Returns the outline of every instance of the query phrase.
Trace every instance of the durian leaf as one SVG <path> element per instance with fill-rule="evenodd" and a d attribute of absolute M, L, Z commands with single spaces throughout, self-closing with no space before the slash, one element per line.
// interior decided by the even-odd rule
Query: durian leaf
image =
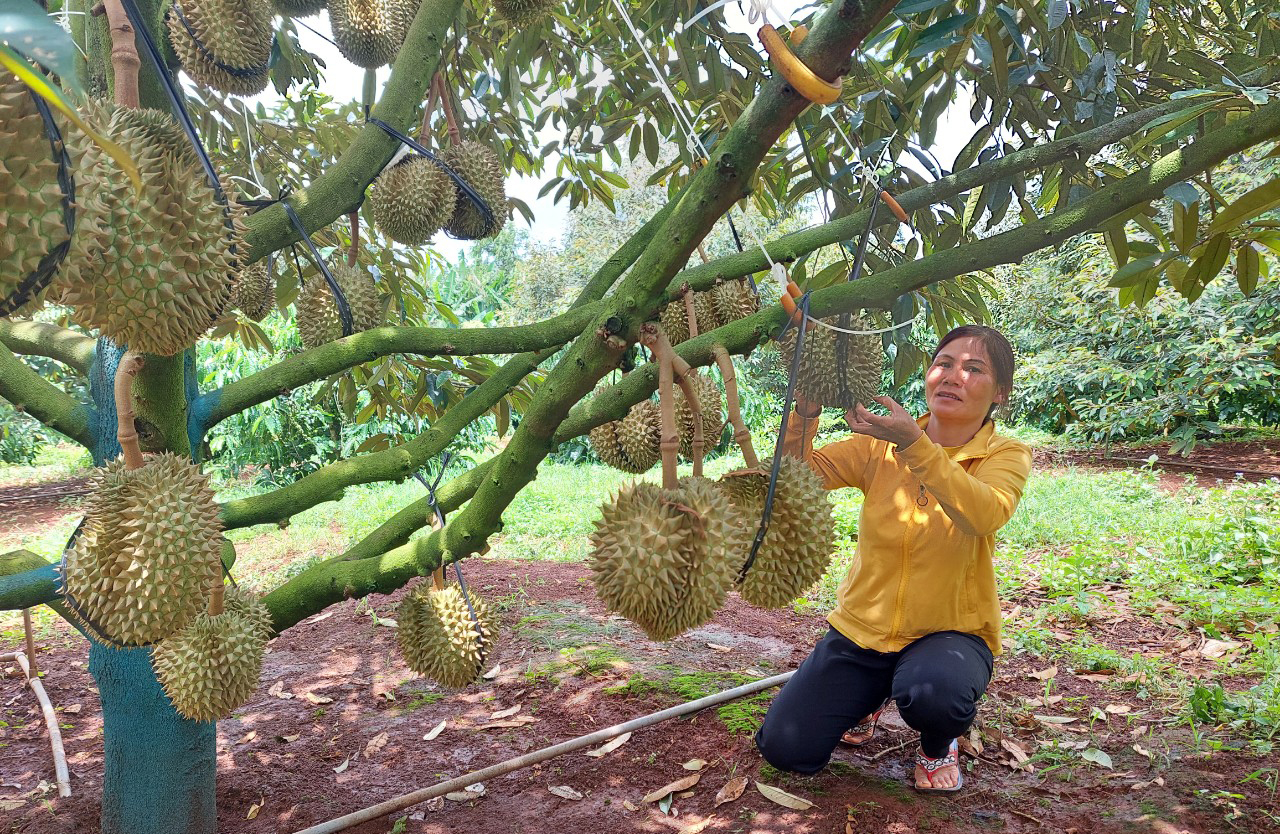
<path fill-rule="evenodd" d="M 41 73 L 33 68 L 10 47 L 0 43 L 0 64 L 12 72 L 33 91 L 70 120 L 96 143 L 128 175 L 136 190 L 140 192 L 142 188 L 139 170 L 129 154 L 123 148 L 89 126 L 63 97 L 61 92 Z"/>
<path fill-rule="evenodd" d="M 31 61 L 47 69 L 60 78 L 63 85 L 74 92 L 83 95 L 83 89 L 74 68 L 76 48 L 69 34 L 49 17 L 40 6 L 34 3 L 7 3 L 5 9 L 0 12 L 0 41 Z"/>

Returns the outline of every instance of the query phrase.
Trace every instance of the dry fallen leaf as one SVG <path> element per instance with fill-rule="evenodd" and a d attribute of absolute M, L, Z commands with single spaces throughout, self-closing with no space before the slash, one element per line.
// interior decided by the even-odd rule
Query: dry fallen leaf
<path fill-rule="evenodd" d="M 246 815 L 246 820 L 251 820 L 255 819 L 264 806 L 264 797 L 260 796 L 258 802 L 251 805 Z"/>
<path fill-rule="evenodd" d="M 729 780 L 720 790 L 716 795 L 713 806 L 716 807 L 737 800 L 744 792 L 749 780 L 746 777 L 740 776 Z"/>
<path fill-rule="evenodd" d="M 707 647 L 715 651 L 723 653 L 731 652 L 732 648 L 731 647 L 709 642 L 708 641 Z"/>
<path fill-rule="evenodd" d="M 1229 652 L 1241 647 L 1241 643 L 1235 641 L 1212 639 L 1206 640 L 1204 645 L 1200 649 L 1200 653 L 1206 657 L 1212 659 L 1220 658 Z"/>
<path fill-rule="evenodd" d="M 61 712 L 68 714 L 76 714 L 81 712 L 82 708 L 82 704 L 77 703 L 62 708 Z"/>
<path fill-rule="evenodd" d="M 586 752 L 586 756 L 599 758 L 617 749 L 628 741 L 632 734 L 628 732 L 620 735 L 610 740 L 600 747 Z"/>
<path fill-rule="evenodd" d="M 579 801 L 585 797 L 582 794 L 568 786 L 563 785 L 548 788 L 549 792 L 557 796 L 568 800 Z"/>
<path fill-rule="evenodd" d="M 1047 725 L 1062 725 L 1071 723 L 1079 719 L 1075 717 L 1065 716 L 1058 716 L 1038 715 L 1033 716 L 1037 721 Z"/>
<path fill-rule="evenodd" d="M 1126 704 L 1109 704 L 1105 706 L 1105 711 L 1110 714 L 1127 714 L 1131 711 L 1131 707 Z"/>
<path fill-rule="evenodd" d="M 1000 743 L 1003 748 L 1013 756 L 1017 766 L 1021 766 L 1028 761 L 1029 757 L 1024 748 L 1016 742 L 1006 738 L 1002 738 Z"/>
<path fill-rule="evenodd" d="M 388 738 L 388 733 L 384 731 L 374 736 L 366 745 L 364 752 L 365 757 L 369 758 L 374 754 L 381 750 L 387 744 Z"/>
<path fill-rule="evenodd" d="M 505 719 L 515 715 L 520 712 L 522 705 L 517 703 L 515 706 L 508 709 L 504 709 L 493 713 L 490 717 L 491 720 Z"/>
<path fill-rule="evenodd" d="M 300 736 L 300 734 L 294 734 L 290 735 L 285 735 L 277 736 L 276 739 L 277 741 L 285 743 L 290 743 L 297 740 Z"/>
<path fill-rule="evenodd" d="M 491 680 L 497 677 L 501 669 L 501 665 L 500 662 L 482 675 L 483 679 Z"/>
<path fill-rule="evenodd" d="M 344 772 L 349 766 L 350 762 L 350 756 L 339 765 L 334 767 L 333 770 L 335 773 L 340 774 Z"/>
<path fill-rule="evenodd" d="M 697 823 L 686 826 L 680 830 L 679 834 L 700 834 L 704 831 L 715 821 L 715 817 L 711 816 Z"/>
<path fill-rule="evenodd" d="M 242 744 L 247 743 L 255 739 L 257 735 L 257 730 L 252 730 L 244 735 L 238 742 Z"/>
<path fill-rule="evenodd" d="M 642 802 L 655 802 L 665 797 L 670 794 L 686 790 L 697 784 L 701 777 L 701 773 L 693 773 L 693 774 L 673 782 L 648 794 L 643 798 Z"/>
<path fill-rule="evenodd" d="M 302 624 L 316 623 L 329 618 L 334 615 L 334 610 L 331 610 L 318 614 L 303 621 Z"/>
<path fill-rule="evenodd" d="M 329 704 L 333 702 L 333 698 L 316 694 L 312 692 L 308 692 L 304 694 L 304 698 L 310 703 L 318 705 Z"/>
<path fill-rule="evenodd" d="M 1132 744 L 1132 749 L 1140 755 L 1147 757 L 1149 760 L 1154 758 L 1154 754 L 1139 744 Z"/>
<path fill-rule="evenodd" d="M 443 797 L 438 796 L 430 799 L 423 804 L 427 811 L 436 812 L 442 810 L 445 805 L 445 801 Z"/>
<path fill-rule="evenodd" d="M 1059 670 L 1057 666 L 1055 665 L 1039 671 L 1029 673 L 1029 677 L 1043 681 L 1048 680 L 1056 676 Z"/>
<path fill-rule="evenodd" d="M 499 728 L 514 728 L 537 722 L 539 719 L 532 716 L 522 715 L 511 719 L 492 721 L 479 725 L 475 729 L 479 730 Z"/>
<path fill-rule="evenodd" d="M 807 810 L 813 807 L 813 803 L 775 787 L 756 781 L 755 786 L 760 793 L 771 801 L 779 805 L 800 811 Z"/>
<path fill-rule="evenodd" d="M 9 811 L 16 810 L 26 804 L 25 800 L 3 799 L 5 800 L 0 800 L 0 811 Z"/>
<path fill-rule="evenodd" d="M 424 735 L 422 739 L 428 741 L 433 740 L 438 737 L 445 728 L 447 724 L 447 720 L 443 720 Z"/>
<path fill-rule="evenodd" d="M 486 795 L 486 789 L 482 783 L 476 783 L 466 787 L 461 791 L 456 791 L 445 794 L 445 798 L 452 801 L 461 802 L 469 801 L 481 798 Z"/>
<path fill-rule="evenodd" d="M 623 800 L 622 804 L 625 809 L 632 812 L 639 810 L 638 806 L 628 800 Z"/>
<path fill-rule="evenodd" d="M 294 694 L 290 692 L 284 692 L 284 682 L 279 680 L 268 689 L 268 694 L 284 700 L 295 698 Z"/>
<path fill-rule="evenodd" d="M 1110 674 L 1096 673 L 1080 673 L 1075 676 L 1081 680 L 1098 683 L 1104 683 L 1116 680 L 1114 676 Z"/>
<path fill-rule="evenodd" d="M 682 764 L 683 769 L 691 771 L 701 771 L 708 763 L 704 760 L 696 758 L 688 761 Z"/>

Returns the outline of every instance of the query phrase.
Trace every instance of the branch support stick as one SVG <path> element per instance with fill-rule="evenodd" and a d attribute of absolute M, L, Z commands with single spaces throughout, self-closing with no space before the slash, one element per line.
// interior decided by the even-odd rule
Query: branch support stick
<path fill-rule="evenodd" d="M 137 434 L 133 408 L 132 385 L 144 362 L 142 355 L 130 350 L 119 363 L 114 385 L 114 394 L 117 413 L 117 438 L 128 469 L 133 470 L 141 468 L 144 464 Z"/>
<path fill-rule="evenodd" d="M 750 432 L 745 425 L 741 412 L 735 366 L 726 349 L 717 343 L 712 350 L 724 382 L 726 393 L 726 406 L 729 420 L 734 429 L 734 439 L 742 450 L 745 466 L 750 469 L 759 468 L 759 460 L 754 450 Z"/>
<path fill-rule="evenodd" d="M 120 0 L 105 0 L 104 4 L 112 45 L 111 56 L 114 78 L 116 103 L 125 107 L 136 109 L 140 107 L 139 80 L 139 72 L 141 63 L 135 40 L 136 34 Z"/>
<path fill-rule="evenodd" d="M 33 635 L 32 622 L 29 608 L 24 608 L 22 612 L 25 642 L 26 646 L 26 655 L 29 660 L 30 666 L 30 671 L 28 676 L 38 676 L 39 672 L 36 657 L 36 648 Z"/>

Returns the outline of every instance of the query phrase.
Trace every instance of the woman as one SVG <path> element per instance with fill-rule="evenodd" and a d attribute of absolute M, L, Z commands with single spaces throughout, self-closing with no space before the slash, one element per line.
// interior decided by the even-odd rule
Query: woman
<path fill-rule="evenodd" d="M 806 459 L 828 489 L 853 486 L 864 492 L 855 560 L 837 593 L 838 605 L 828 618 L 831 628 L 773 701 L 755 741 L 765 759 L 780 769 L 812 774 L 822 769 L 839 741 L 855 745 L 870 741 L 880 709 L 892 698 L 905 722 L 921 734 L 914 775 L 916 789 L 950 793 L 963 785 L 955 740 L 968 729 L 991 676 L 993 655 L 1000 653 L 1000 614 L 992 556 L 995 532 L 1011 518 L 1031 468 L 1031 451 L 1024 443 L 997 434 L 990 415 L 1008 398 L 1013 382 L 1014 357 L 1008 341 L 995 329 L 971 325 L 953 329 L 939 343 L 925 377 L 926 414 L 917 420 L 889 397 L 876 398 L 890 413 L 880 417 L 859 406 L 845 415 L 854 436 L 813 451 L 812 442 L 820 407 L 799 397 L 785 440 L 785 452 Z"/>

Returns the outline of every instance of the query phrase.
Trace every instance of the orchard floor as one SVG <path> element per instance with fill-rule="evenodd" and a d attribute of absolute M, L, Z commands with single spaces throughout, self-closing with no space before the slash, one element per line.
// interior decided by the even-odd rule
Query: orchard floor
<path fill-rule="evenodd" d="M 1052 668 L 1030 655 L 1001 657 L 965 761 L 967 787 L 955 796 L 918 796 L 907 785 L 914 738 L 894 715 L 868 750 L 841 749 L 825 772 L 805 779 L 781 774 L 762 764 L 749 735 L 768 703 L 769 693 L 637 731 L 625 744 L 597 759 L 575 752 L 485 783 L 483 797 L 421 805 L 351 830 L 366 834 L 531 832 L 894 832 L 954 831 L 1159 832 L 1275 831 L 1277 757 L 1199 743 L 1188 730 L 1108 676 Z M 794 668 L 825 627 L 820 616 L 754 609 L 734 596 L 711 624 L 665 644 L 655 644 L 601 608 L 582 564 L 469 560 L 468 583 L 502 612 L 503 636 L 489 664 L 496 676 L 460 691 L 441 691 L 409 672 L 397 656 L 391 618 L 400 594 L 337 605 L 273 640 L 254 699 L 218 727 L 218 803 L 221 833 L 290 832 L 430 784 L 758 677 Z M 102 741 L 97 695 L 85 668 L 83 639 L 61 625 L 40 655 L 45 685 L 60 713 L 75 795 L 57 799 L 46 733 L 33 697 L 11 673 L 0 680 L 0 831 L 33 834 L 96 831 L 102 776 Z M 1141 641 L 1174 644 L 1173 635 L 1138 633 L 1135 623 L 1100 626 L 1098 639 L 1127 650 Z M 675 798 L 667 814 L 643 796 L 692 773 L 684 764 L 703 759 L 699 783 Z M 756 779 L 814 803 L 806 812 L 786 809 L 757 792 Z M 740 798 L 713 808 L 715 795 L 731 778 L 751 780 Z M 1085 761 L 1073 749 L 1107 750 L 1111 767 Z M 548 790 L 564 786 L 582 799 L 563 798 Z M 1183 652 L 1180 663 L 1200 663 L 1197 652 Z"/>

